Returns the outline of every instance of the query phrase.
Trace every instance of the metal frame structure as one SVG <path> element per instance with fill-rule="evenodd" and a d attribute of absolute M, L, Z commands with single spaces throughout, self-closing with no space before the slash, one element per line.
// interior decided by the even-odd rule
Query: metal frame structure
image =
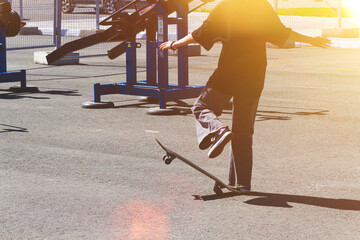
<path fill-rule="evenodd" d="M 112 107 L 114 103 L 108 102 L 101 102 L 101 96 L 111 94 L 124 94 L 155 98 L 159 100 L 159 109 L 148 111 L 149 114 L 162 114 L 171 112 L 171 109 L 166 109 L 166 102 L 175 100 L 198 97 L 204 86 L 190 86 L 188 79 L 188 47 L 185 46 L 178 49 L 178 84 L 169 84 L 168 54 L 168 50 L 160 51 L 158 45 L 168 40 L 168 26 L 172 24 L 177 26 L 177 37 L 181 38 L 188 34 L 188 25 L 189 3 L 194 0 L 150 0 L 144 1 L 138 0 L 134 0 L 103 20 L 98 24 L 110 27 L 103 31 L 69 42 L 47 55 L 47 60 L 49 64 L 53 64 L 58 60 L 65 57 L 69 53 L 104 42 L 119 42 L 119 44 L 108 51 L 108 58 L 114 59 L 125 53 L 126 55 L 126 82 L 107 84 L 102 85 L 99 83 L 94 84 L 94 101 L 83 103 L 82 107 L 87 108 Z M 138 81 L 137 79 L 136 48 L 142 46 L 136 40 L 136 34 L 146 29 L 146 61 L 147 75 L 146 80 Z M 176 18 L 170 18 L 169 15 L 175 12 Z M 213 0 L 202 0 L 204 4 Z"/>
<path fill-rule="evenodd" d="M 122 94 L 151 97 L 159 99 L 159 108 L 148 111 L 149 114 L 159 114 L 168 113 L 170 109 L 166 109 L 168 101 L 197 97 L 201 92 L 204 86 L 190 86 L 188 78 L 189 74 L 188 67 L 188 47 L 185 46 L 178 49 L 178 84 L 169 84 L 168 61 L 168 50 L 162 51 L 158 49 L 159 44 L 168 40 L 168 24 L 175 24 L 177 27 L 177 37 L 181 38 L 188 34 L 188 14 L 189 10 L 187 5 L 180 3 L 176 5 L 176 18 L 169 18 L 168 16 L 170 13 L 165 10 L 162 5 L 157 4 L 155 8 L 156 13 L 157 29 L 146 28 L 147 39 L 146 46 L 146 59 L 147 79 L 142 81 L 137 81 L 136 64 L 136 49 L 140 45 L 134 41 L 126 42 L 126 82 L 107 84 L 102 85 L 98 83 L 94 84 L 94 104 L 101 103 L 101 96 L 111 94 Z M 155 36 L 157 34 L 157 41 Z"/>
<path fill-rule="evenodd" d="M 26 70 L 21 70 L 17 72 L 7 72 L 7 63 L 6 50 L 7 52 L 6 45 L 6 37 L 5 30 L 0 28 L 0 83 L 9 82 L 20 82 L 20 87 L 14 87 L 10 88 L 10 90 L 18 92 L 32 92 L 37 91 L 39 90 L 35 87 L 27 87 L 26 82 Z"/>

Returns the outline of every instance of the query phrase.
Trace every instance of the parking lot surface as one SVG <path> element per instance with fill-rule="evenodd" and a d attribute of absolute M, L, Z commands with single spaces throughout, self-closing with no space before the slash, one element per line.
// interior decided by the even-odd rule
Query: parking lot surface
<path fill-rule="evenodd" d="M 182 114 L 170 116 L 146 116 L 146 109 L 157 105 L 139 102 L 136 96 L 116 95 L 104 96 L 103 101 L 113 101 L 116 107 L 108 109 L 82 109 L 81 103 L 93 99 L 93 83 L 125 82 L 125 57 L 112 61 L 105 58 L 82 59 L 80 65 L 55 66 L 33 64 L 33 50 L 11 51 L 8 55 L 8 72 L 26 68 L 28 85 L 39 87 L 38 93 L 14 93 L 7 90 L 15 84 L 0 83 L 0 239 L 297 239 L 359 239 L 360 205 L 359 191 L 360 187 L 360 108 L 360 51 L 345 49 L 318 49 L 310 47 L 299 47 L 288 49 L 268 49 L 268 67 L 266 83 L 257 113 L 254 140 L 253 192 L 248 195 L 235 195 L 227 193 L 219 197 L 212 192 L 213 182 L 176 159 L 171 165 L 165 165 L 162 160 L 164 153 L 153 139 L 153 134 L 166 145 L 223 180 L 227 180 L 228 148 L 217 159 L 208 159 L 206 151 L 199 150 L 197 146 L 194 121 L 190 111 L 194 98 L 168 104 L 180 108 Z M 203 51 L 202 56 L 190 58 L 190 85 L 204 85 L 217 64 L 220 45 L 216 45 L 210 52 Z M 142 47 L 138 55 L 138 79 L 145 79 L 145 53 Z M 169 71 L 172 81 L 176 80 L 176 57 L 171 57 Z M 220 118 L 228 125 L 231 121 L 231 110 L 226 110 Z"/>

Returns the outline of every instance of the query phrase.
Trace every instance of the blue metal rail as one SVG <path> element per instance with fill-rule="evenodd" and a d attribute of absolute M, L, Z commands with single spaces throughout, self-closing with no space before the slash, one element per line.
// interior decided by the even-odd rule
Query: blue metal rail
<path fill-rule="evenodd" d="M 146 58 L 147 80 L 141 81 L 137 81 L 136 60 L 136 50 L 139 46 L 134 39 L 126 43 L 126 82 L 119 83 L 105 84 L 96 83 L 94 86 L 94 103 L 101 103 L 101 96 L 111 94 L 123 94 L 141 96 L 145 96 L 159 99 L 159 109 L 166 109 L 166 102 L 182 99 L 193 98 L 198 97 L 204 86 L 189 86 L 188 56 L 188 46 L 181 47 L 177 50 L 178 60 L 178 75 L 177 73 L 178 84 L 169 84 L 168 57 L 168 50 L 162 51 L 157 48 L 160 44 L 168 40 L 168 25 L 173 24 L 177 26 L 177 37 L 182 38 L 188 34 L 188 12 L 189 14 L 188 4 L 180 1 L 175 5 L 176 18 L 169 18 L 168 15 L 173 12 L 167 12 L 162 4 L 158 4 L 151 10 L 156 12 L 156 18 L 154 18 L 156 27 L 151 29 L 149 28 L 146 29 L 147 40 L 146 45 Z"/>
<path fill-rule="evenodd" d="M 7 72 L 7 68 L 6 49 L 6 39 L 5 32 L 4 30 L 0 28 L 0 83 L 7 82 L 20 82 L 21 88 L 26 88 L 26 71 L 22 70 L 18 72 Z"/>

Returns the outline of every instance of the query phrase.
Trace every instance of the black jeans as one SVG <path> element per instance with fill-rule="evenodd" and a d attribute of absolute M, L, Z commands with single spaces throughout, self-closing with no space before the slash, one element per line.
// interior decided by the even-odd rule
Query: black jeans
<path fill-rule="evenodd" d="M 231 143 L 229 173 L 229 184 L 235 187 L 244 187 L 250 189 L 251 187 L 251 180 L 253 160 L 252 143 L 252 139 L 254 131 L 254 125 L 259 98 L 255 97 L 235 96 L 233 100 L 232 125 L 233 138 Z M 216 131 L 225 126 L 218 118 L 221 114 L 223 110 L 229 103 L 232 96 L 226 95 L 209 87 L 205 87 L 205 88 L 197 100 L 192 108 L 195 118 L 197 135 L 200 149 L 205 149 L 211 145 L 210 139 Z"/>

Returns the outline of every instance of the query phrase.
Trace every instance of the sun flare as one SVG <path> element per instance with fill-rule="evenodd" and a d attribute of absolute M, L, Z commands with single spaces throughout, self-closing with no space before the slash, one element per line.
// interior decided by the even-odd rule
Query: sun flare
<path fill-rule="evenodd" d="M 342 3 L 344 8 L 348 8 L 352 15 L 357 18 L 360 18 L 360 1 L 358 0 L 342 0 Z"/>

